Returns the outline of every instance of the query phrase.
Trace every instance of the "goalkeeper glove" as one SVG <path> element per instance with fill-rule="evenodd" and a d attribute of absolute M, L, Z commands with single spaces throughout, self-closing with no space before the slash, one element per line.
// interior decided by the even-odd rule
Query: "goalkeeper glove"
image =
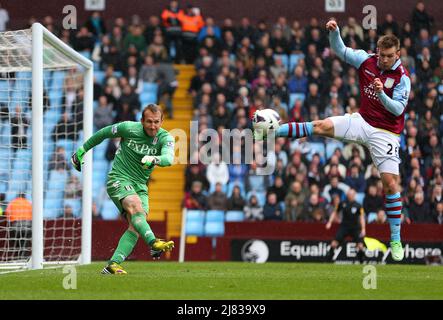
<path fill-rule="evenodd" d="M 81 172 L 81 167 L 84 163 L 84 162 L 83 158 L 86 152 L 84 148 L 83 147 L 79 147 L 76 152 L 72 154 L 71 158 L 71 162 L 73 166 L 77 171 Z"/>
<path fill-rule="evenodd" d="M 158 157 L 154 156 L 144 156 L 141 161 L 144 168 L 147 169 L 151 169 L 160 162 L 160 159 Z"/>

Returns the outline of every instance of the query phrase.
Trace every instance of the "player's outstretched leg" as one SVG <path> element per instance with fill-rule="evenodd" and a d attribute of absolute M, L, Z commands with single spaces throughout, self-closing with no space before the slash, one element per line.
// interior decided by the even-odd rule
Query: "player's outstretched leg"
<path fill-rule="evenodd" d="M 334 122 L 329 118 L 325 118 L 327 119 L 308 122 L 291 122 L 283 124 L 276 131 L 276 137 L 282 137 L 301 138 L 316 135 L 334 138 Z M 254 130 L 254 136 L 255 140 L 263 140 L 267 133 L 262 130 Z"/>

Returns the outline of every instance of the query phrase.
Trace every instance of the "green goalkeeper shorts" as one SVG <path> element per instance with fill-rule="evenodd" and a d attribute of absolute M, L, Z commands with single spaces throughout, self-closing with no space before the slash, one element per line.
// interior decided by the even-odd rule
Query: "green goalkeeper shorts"
<path fill-rule="evenodd" d="M 107 182 L 107 192 L 109 196 L 117 207 L 121 214 L 125 213 L 122 205 L 121 200 L 130 195 L 138 195 L 142 203 L 142 207 L 147 215 L 149 212 L 149 205 L 148 190 L 146 185 L 141 183 L 136 183 L 126 180 L 114 177 L 110 177 Z"/>

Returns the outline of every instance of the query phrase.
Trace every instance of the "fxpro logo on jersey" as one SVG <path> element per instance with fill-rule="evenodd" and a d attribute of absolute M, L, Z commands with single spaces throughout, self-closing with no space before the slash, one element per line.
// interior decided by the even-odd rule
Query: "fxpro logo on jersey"
<path fill-rule="evenodd" d="M 148 145 L 144 144 L 139 144 L 134 141 L 135 140 L 130 139 L 128 142 L 127 147 L 138 153 L 140 153 L 144 155 L 157 155 L 157 149 L 155 148 L 150 148 Z"/>

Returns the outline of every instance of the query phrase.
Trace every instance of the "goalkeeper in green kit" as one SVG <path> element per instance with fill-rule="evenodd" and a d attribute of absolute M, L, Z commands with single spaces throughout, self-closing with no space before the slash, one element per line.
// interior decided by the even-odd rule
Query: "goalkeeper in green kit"
<path fill-rule="evenodd" d="M 151 248 L 151 256 L 155 259 L 160 257 L 163 251 L 171 251 L 174 246 L 174 241 L 164 241 L 156 238 L 147 221 L 147 215 L 149 211 L 147 187 L 146 183 L 155 166 L 172 166 L 174 155 L 174 139 L 166 130 L 162 129 L 163 114 L 160 107 L 154 104 L 150 104 L 142 111 L 142 117 L 140 122 L 127 121 L 105 127 L 97 132 L 82 145 L 71 157 L 71 162 L 76 170 L 81 171 L 84 154 L 107 138 L 121 137 L 121 143 L 116 153 L 112 168 L 108 175 L 107 186 L 107 193 L 128 222 L 129 226 L 119 241 L 118 246 L 102 273 L 107 274 L 127 274 L 120 264 L 131 254 L 140 236 Z"/>

